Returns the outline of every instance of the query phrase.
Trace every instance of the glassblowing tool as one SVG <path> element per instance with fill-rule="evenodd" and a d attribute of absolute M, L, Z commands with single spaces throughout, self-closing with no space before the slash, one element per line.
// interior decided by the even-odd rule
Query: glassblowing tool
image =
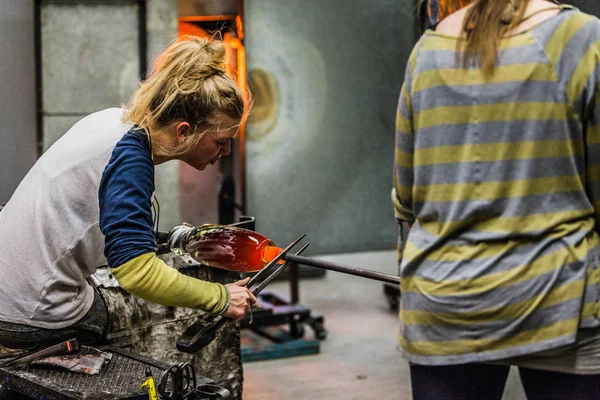
<path fill-rule="evenodd" d="M 220 329 L 231 319 L 219 315 L 210 317 L 208 321 L 204 320 L 199 321 L 190 326 L 181 336 L 178 340 L 176 346 L 179 351 L 190 353 L 196 353 L 215 339 Z M 290 249 L 300 242 L 306 235 L 304 234 L 294 241 L 284 249 L 275 257 L 248 282 L 246 287 L 256 296 L 287 267 L 290 263 L 279 264 L 278 262 L 290 251 Z M 295 255 L 299 255 L 310 245 L 307 243 Z"/>

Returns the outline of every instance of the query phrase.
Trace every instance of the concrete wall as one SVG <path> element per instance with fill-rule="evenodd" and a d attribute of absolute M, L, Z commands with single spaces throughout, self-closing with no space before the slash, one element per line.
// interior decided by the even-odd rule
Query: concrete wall
<path fill-rule="evenodd" d="M 178 15 L 177 0 L 147 0 L 148 59 L 148 66 L 151 66 L 152 59 L 173 40 L 177 38 L 177 21 Z M 179 162 L 172 161 L 156 167 L 156 195 L 160 203 L 160 229 L 167 230 L 180 223 L 181 219 L 179 195 L 180 191 L 179 178 Z"/>
<path fill-rule="evenodd" d="M 138 2 L 133 0 L 111 1 L 63 1 L 43 0 L 41 8 L 41 59 L 43 98 L 43 144 L 45 150 L 68 130 L 75 122 L 92 112 L 109 107 L 118 107 L 126 103 L 138 84 L 140 68 Z M 153 57 L 177 36 L 177 0 L 147 0 L 147 62 L 149 66 Z M 157 196 L 161 205 L 160 222 L 161 229 L 168 229 L 180 222 L 179 199 L 178 166 L 175 161 L 156 167 Z"/>
<path fill-rule="evenodd" d="M 0 80 L 0 203 L 6 203 L 37 157 L 36 99 L 35 78 L 34 0 L 0 0 Z"/>
<path fill-rule="evenodd" d="M 413 0 L 382 0 L 366 2 L 341 0 L 246 0 L 245 7 L 246 44 L 250 85 L 256 98 L 255 108 L 247 128 L 247 190 L 249 214 L 257 217 L 257 229 L 282 246 L 307 231 L 312 254 L 395 248 L 396 232 L 390 197 L 392 174 L 395 111 L 406 62 L 415 40 L 415 6 Z"/>
<path fill-rule="evenodd" d="M 44 149 L 48 148 L 77 121 L 90 113 L 109 107 L 117 107 L 126 102 L 130 95 L 135 89 L 139 74 L 137 16 L 137 5 L 132 2 L 114 3 L 55 2 L 46 0 L 42 5 L 41 14 L 41 41 L 42 95 L 44 145 Z"/>
<path fill-rule="evenodd" d="M 238 12 L 239 0 L 177 0 L 177 5 L 180 16 L 218 15 L 236 15 Z"/>

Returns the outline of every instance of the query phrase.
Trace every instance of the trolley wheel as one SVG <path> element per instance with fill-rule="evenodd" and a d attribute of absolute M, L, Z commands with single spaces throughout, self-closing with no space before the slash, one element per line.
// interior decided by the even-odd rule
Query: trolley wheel
<path fill-rule="evenodd" d="M 290 336 L 294 338 L 300 338 L 304 337 L 305 332 L 305 328 L 301 322 L 296 322 L 296 323 L 290 326 Z"/>
<path fill-rule="evenodd" d="M 310 325 L 314 333 L 316 338 L 319 340 L 325 340 L 327 336 L 327 331 L 324 326 L 324 321 L 321 319 L 317 319 L 312 321 Z"/>
<path fill-rule="evenodd" d="M 399 299 L 397 296 L 391 295 L 387 294 L 389 295 L 386 295 L 387 300 L 390 311 L 396 312 L 399 311 Z"/>

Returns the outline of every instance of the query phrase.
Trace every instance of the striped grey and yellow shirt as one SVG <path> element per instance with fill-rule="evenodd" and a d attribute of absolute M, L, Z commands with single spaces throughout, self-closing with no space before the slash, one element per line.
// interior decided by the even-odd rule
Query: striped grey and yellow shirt
<path fill-rule="evenodd" d="M 393 195 L 397 219 L 412 222 L 401 260 L 402 293 L 400 342 L 409 360 L 417 364 L 442 365 L 503 359 L 574 343 L 579 328 L 600 327 L 600 185 L 600 19 L 566 7 L 562 12 L 531 29 L 500 41 L 497 67 L 492 77 L 485 77 L 477 67 L 463 68 L 456 56 L 457 38 L 429 31 L 422 36 L 410 58 L 398 106 Z"/>

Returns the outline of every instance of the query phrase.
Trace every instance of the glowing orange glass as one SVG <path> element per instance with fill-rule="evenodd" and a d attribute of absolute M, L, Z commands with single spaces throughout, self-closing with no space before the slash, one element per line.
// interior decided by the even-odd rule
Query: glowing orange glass
<path fill-rule="evenodd" d="M 191 235 L 185 248 L 188 254 L 197 261 L 205 265 L 237 272 L 255 272 L 260 270 L 280 253 L 282 249 L 275 246 L 271 240 L 260 234 L 243 228 L 215 225 L 208 225 L 197 228 Z M 281 259 L 278 263 L 285 263 Z"/>

